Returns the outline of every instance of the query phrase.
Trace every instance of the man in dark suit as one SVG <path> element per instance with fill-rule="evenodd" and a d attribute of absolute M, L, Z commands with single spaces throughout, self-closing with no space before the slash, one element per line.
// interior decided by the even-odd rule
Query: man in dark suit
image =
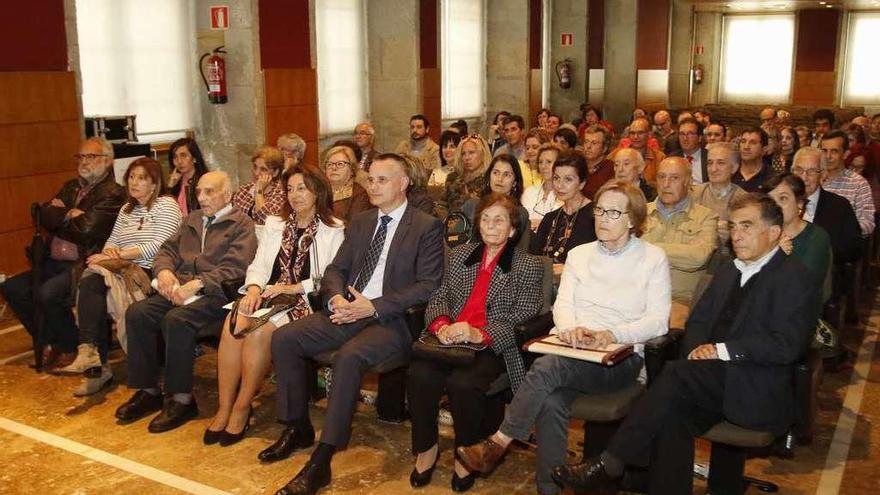
<path fill-rule="evenodd" d="M 708 154 L 707 150 L 702 143 L 703 128 L 694 118 L 685 118 L 679 125 L 679 129 L 677 134 L 680 146 L 680 148 L 671 153 L 671 156 L 680 156 L 685 158 L 691 166 L 692 184 L 701 184 L 708 181 Z"/>
<path fill-rule="evenodd" d="M 625 465 L 650 466 L 649 493 L 691 494 L 693 482 L 694 438 L 706 432 L 715 424 L 724 420 L 745 427 L 782 435 L 793 421 L 792 368 L 807 350 L 816 321 L 814 308 L 818 301 L 819 287 L 815 287 L 807 270 L 796 259 L 787 257 L 778 247 L 783 218 L 781 209 L 766 195 L 750 195 L 732 203 L 730 218 L 731 237 L 737 258 L 721 267 L 689 317 L 682 346 L 685 359 L 671 362 L 625 420 L 603 453 L 580 464 L 554 468 L 553 477 L 559 484 L 580 490 L 610 484 L 622 474 Z"/>
<path fill-rule="evenodd" d="M 372 204 L 378 208 L 363 212 L 353 219 L 335 259 L 325 271 L 320 294 L 327 310 L 281 327 L 272 336 L 272 354 L 278 379 L 277 416 L 287 427 L 277 442 L 259 454 L 260 461 L 276 461 L 289 456 L 295 449 L 309 447 L 315 440 L 308 409 L 307 360 L 321 352 L 338 350 L 333 366 L 334 375 L 320 442 L 303 469 L 277 494 L 311 494 L 330 483 L 330 461 L 336 449 L 345 447 L 349 441 L 351 425 L 364 371 L 396 354 L 410 352 L 411 338 L 404 316 L 405 310 L 412 305 L 426 302 L 441 281 L 443 264 L 442 228 L 440 221 L 407 204 L 406 195 L 409 182 L 405 160 L 399 155 L 389 153 L 376 156 L 369 170 L 368 190 Z"/>
<path fill-rule="evenodd" d="M 827 231 L 831 240 L 834 263 L 837 265 L 857 260 L 861 257 L 864 245 L 861 228 L 852 206 L 846 198 L 825 190 L 821 186 L 826 166 L 825 153 L 815 148 L 808 147 L 799 149 L 793 159 L 791 172 L 804 181 L 807 200 L 803 218 L 821 227 Z"/>

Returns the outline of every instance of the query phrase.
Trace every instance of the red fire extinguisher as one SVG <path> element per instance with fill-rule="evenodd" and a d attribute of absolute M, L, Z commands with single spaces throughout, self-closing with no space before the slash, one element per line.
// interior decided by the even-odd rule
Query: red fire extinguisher
<path fill-rule="evenodd" d="M 556 73 L 560 87 L 564 89 L 570 88 L 571 84 L 572 62 L 570 59 L 567 58 L 562 61 L 558 62 L 555 67 Z"/>
<path fill-rule="evenodd" d="M 211 53 L 206 53 L 202 55 L 199 62 L 201 75 L 207 89 L 209 101 L 214 104 L 223 104 L 228 101 L 226 83 L 226 78 L 225 61 L 221 54 L 225 54 L 224 46 L 216 47 Z M 204 62 L 207 57 L 207 77 L 204 70 Z"/>
<path fill-rule="evenodd" d="M 694 68 L 694 81 L 696 84 L 700 84 L 702 82 L 704 69 L 702 64 L 697 64 Z"/>

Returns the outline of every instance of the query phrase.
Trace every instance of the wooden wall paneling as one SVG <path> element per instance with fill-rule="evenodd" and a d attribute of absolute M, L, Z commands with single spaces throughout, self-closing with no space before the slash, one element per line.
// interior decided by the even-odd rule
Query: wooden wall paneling
<path fill-rule="evenodd" d="M 76 92 L 74 72 L 0 72 L 0 123 L 6 124 L 69 120 L 79 120 L 78 98 Z"/>
<path fill-rule="evenodd" d="M 306 158 L 308 163 L 317 164 L 318 130 L 318 115 L 316 70 L 309 68 L 287 68 L 285 69 L 263 69 L 264 89 L 266 97 L 266 142 L 274 143 L 279 135 L 292 132 L 298 134 L 307 143 Z"/>
<path fill-rule="evenodd" d="M 29 269 L 29 263 L 25 255 L 24 247 L 30 245 L 33 231 L 31 228 L 26 228 L 8 232 L 0 232 L 0 271 L 9 275 L 19 273 Z"/>
<path fill-rule="evenodd" d="M 812 9 L 799 11 L 797 25 L 795 70 L 807 72 L 829 72 L 835 70 L 835 60 L 837 51 L 840 11 L 836 9 Z"/>
<path fill-rule="evenodd" d="M 438 29 L 438 0 L 419 0 L 419 57 L 421 101 L 421 113 L 426 116 L 431 124 L 429 131 L 429 135 L 435 142 L 439 142 L 439 138 L 443 128 L 442 121 L 442 85 L 440 77 L 439 54 L 440 33 Z"/>
<path fill-rule="evenodd" d="M 542 81 L 543 71 L 539 67 L 538 69 L 530 69 L 529 74 L 529 112 L 533 126 L 537 126 L 536 118 L 542 107 Z"/>
<path fill-rule="evenodd" d="M 636 64 L 638 70 L 658 70 L 667 69 L 668 62 L 669 20 L 670 10 L 669 0 L 638 0 L 638 18 Z"/>
<path fill-rule="evenodd" d="M 604 13 L 604 0 L 589 0 L 588 9 L 588 69 L 604 69 L 604 28 L 605 24 Z"/>
<path fill-rule="evenodd" d="M 318 109 L 316 104 L 304 105 L 273 107 L 267 107 L 266 111 L 267 123 L 267 142 L 274 143 L 281 134 L 290 133 L 296 133 L 306 141 L 317 141 L 318 137 L 318 130 L 317 126 L 318 116 Z"/>
<path fill-rule="evenodd" d="M 259 18 L 260 60 L 262 69 L 277 68 L 311 68 L 311 47 L 309 0 L 259 0 L 258 6 Z"/>
<path fill-rule="evenodd" d="M 431 123 L 430 135 L 435 141 L 439 141 L 439 136 L 443 130 L 442 121 L 441 99 L 442 91 L 441 73 L 439 68 L 424 68 L 420 70 L 420 79 L 422 99 L 422 108 L 421 112 L 428 118 Z"/>
<path fill-rule="evenodd" d="M 80 138 L 79 120 L 69 121 L 45 122 L 22 124 L 0 124 L 0 156 L 2 160 L 0 167 L 0 178 L 19 177 L 28 175 L 43 174 L 77 169 L 72 155 L 76 153 Z"/>
<path fill-rule="evenodd" d="M 75 172 L 71 170 L 47 174 L 27 176 L 0 180 L 0 197 L 5 205 L 0 211 L 0 232 L 6 232 L 31 226 L 29 211 L 30 205 L 34 202 L 45 202 L 51 199 L 60 189 L 65 182 L 76 176 Z"/>
<path fill-rule="evenodd" d="M 438 0 L 419 0 L 419 40 L 420 68 L 425 69 L 438 69 L 438 47 L 439 33 L 437 28 L 438 18 Z"/>
<path fill-rule="evenodd" d="M 64 6 L 63 0 L 40 0 L 21 2 L 4 2 L 3 13 L 0 17 L 0 46 L 5 47 L 0 54 L 0 71 L 63 71 L 67 69 L 68 61 Z M 0 92 L 4 98 L 10 97 L 8 93 Z"/>
<path fill-rule="evenodd" d="M 317 98 L 317 90 L 316 69 L 264 69 L 264 75 L 267 107 L 316 104 Z"/>
<path fill-rule="evenodd" d="M 792 102 L 796 105 L 827 106 L 833 106 L 837 75 L 836 71 L 796 71 L 794 75 L 792 87 Z"/>

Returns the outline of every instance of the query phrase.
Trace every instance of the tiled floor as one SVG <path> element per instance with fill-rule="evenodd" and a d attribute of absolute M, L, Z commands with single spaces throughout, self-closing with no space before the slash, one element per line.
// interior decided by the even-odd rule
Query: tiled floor
<path fill-rule="evenodd" d="M 18 494 L 203 493 L 271 493 L 285 482 L 306 462 L 308 451 L 294 456 L 289 460 L 271 465 L 260 465 L 255 454 L 274 440 L 281 427 L 274 422 L 274 387 L 267 383 L 259 400 L 252 429 L 244 441 L 228 448 L 202 446 L 201 435 L 216 407 L 215 354 L 211 350 L 197 361 L 196 391 L 201 417 L 177 430 L 156 436 L 146 432 L 147 419 L 125 426 L 116 426 L 112 411 L 130 395 L 124 386 L 117 385 L 84 401 L 70 395 L 79 379 L 34 373 L 26 364 L 30 357 L 15 359 L 0 366 L 0 493 Z M 880 419 L 880 351 L 863 359 L 867 377 L 855 371 L 856 355 L 866 334 L 875 340 L 880 314 L 862 314 L 868 325 L 845 330 L 845 344 L 855 354 L 842 369 L 826 373 L 819 394 L 818 424 L 812 445 L 797 448 L 794 460 L 754 458 L 748 461 L 746 474 L 778 483 L 783 494 L 880 494 L 880 428 L 873 427 Z M 326 494 L 391 494 L 412 492 L 407 479 L 413 463 L 409 450 L 410 425 L 388 425 L 377 422 L 372 408 L 365 406 L 357 416 L 350 448 L 337 454 L 333 462 L 334 482 Z M 478 480 L 472 494 L 500 494 L 535 493 L 533 474 L 534 454 L 526 450 L 515 450 L 491 477 Z M 0 362 L 29 350 L 30 340 L 23 329 L 6 331 L 15 321 L 0 322 Z M 431 485 L 418 491 L 425 494 L 448 493 L 452 461 L 449 431 L 441 442 L 442 456 Z M 835 443 L 836 454 L 828 455 L 834 437 L 845 439 L 847 420 L 853 425 L 850 442 Z M 125 361 L 114 362 L 117 383 L 124 383 Z M 313 407 L 313 417 L 319 429 L 324 416 L 321 405 Z M 573 428 L 569 446 L 575 452 L 580 429 Z M 857 411 L 843 405 L 855 403 L 860 389 L 863 393 Z M 706 457 L 707 446 L 699 443 L 699 457 Z M 694 493 L 703 493 L 706 485 L 699 481 Z M 748 493 L 762 493 L 753 488 Z"/>

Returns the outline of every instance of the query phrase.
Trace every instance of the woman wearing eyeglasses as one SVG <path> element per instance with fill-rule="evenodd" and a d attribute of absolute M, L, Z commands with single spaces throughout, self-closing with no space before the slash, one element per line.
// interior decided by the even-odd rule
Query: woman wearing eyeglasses
<path fill-rule="evenodd" d="M 455 169 L 447 176 L 445 192 L 437 205 L 438 217 L 443 218 L 449 213 L 461 211 L 463 205 L 467 200 L 480 198 L 486 186 L 485 173 L 488 168 L 492 155 L 485 139 L 476 133 L 462 139 L 457 149 L 453 163 Z"/>
<path fill-rule="evenodd" d="M 571 358 L 549 355 L 538 358 L 530 368 L 510 405 L 499 429 L 490 437 L 472 446 L 456 448 L 456 452 L 469 469 L 487 474 L 499 464 L 512 439 L 528 440 L 533 428 L 537 435 L 537 489 L 540 494 L 557 494 L 562 490 L 551 478 L 552 469 L 565 463 L 571 402 L 581 394 L 606 394 L 625 388 L 637 380 L 643 368 L 643 344 L 650 339 L 666 333 L 671 301 L 671 286 L 668 260 L 662 249 L 639 239 L 647 213 L 645 197 L 633 183 L 609 182 L 597 192 L 595 204 L 589 213 L 595 217 L 595 234 L 598 240 L 573 249 L 568 256 L 553 311 L 555 327 L 551 332 L 569 345 L 600 348 L 611 343 L 635 344 L 635 352 L 627 359 L 611 367 Z"/>
<path fill-rule="evenodd" d="M 370 203 L 368 194 L 364 188 L 355 181 L 357 170 L 357 162 L 354 151 L 350 147 L 344 146 L 334 146 L 327 151 L 325 159 L 322 164 L 322 168 L 332 188 L 333 203 L 332 207 L 334 216 L 347 222 L 356 214 L 372 207 Z"/>
<path fill-rule="evenodd" d="M 594 226 L 594 218 L 588 206 L 591 202 L 582 192 L 587 180 L 588 172 L 586 160 L 580 152 L 573 150 L 560 152 L 552 167 L 552 181 L 556 197 L 563 205 L 545 215 L 531 241 L 529 250 L 531 254 L 550 257 L 554 264 L 554 275 L 558 276 L 561 272 L 569 252 L 577 246 L 594 241 L 596 237 Z"/>
<path fill-rule="evenodd" d="M 224 325 L 218 351 L 218 410 L 203 437 L 205 445 L 217 443 L 226 446 L 240 441 L 246 433 L 252 409 L 251 402 L 258 391 L 271 362 L 270 346 L 272 334 L 276 328 L 311 313 L 306 295 L 316 289 L 315 282 L 335 256 L 344 238 L 344 225 L 332 214 L 329 182 L 313 168 L 296 165 L 284 174 L 282 182 L 286 187 L 285 211 L 279 216 L 267 217 L 265 238 L 259 243 L 255 257 L 247 271 L 237 315 L 229 315 Z M 237 318 L 236 328 L 246 328 L 250 322 L 246 316 L 251 314 L 265 302 L 281 294 L 300 295 L 296 305 L 288 311 L 279 313 L 239 340 L 229 333 L 230 318 Z"/>
<path fill-rule="evenodd" d="M 252 157 L 252 181 L 239 187 L 232 198 L 232 204 L 250 217 L 257 228 L 258 239 L 260 239 L 267 216 L 276 216 L 280 215 L 286 201 L 284 189 L 280 179 L 284 168 L 284 156 L 279 149 L 271 146 L 262 146 L 257 149 Z"/>
<path fill-rule="evenodd" d="M 562 201 L 557 199 L 553 186 L 553 166 L 559 154 L 559 148 L 553 143 L 542 144 L 536 154 L 537 173 L 533 175 L 540 177 L 540 182 L 526 188 L 521 198 L 522 206 L 528 210 L 531 230 L 535 232 L 546 214 L 562 206 Z M 527 156 L 529 152 L 529 144 L 527 139 Z"/>

